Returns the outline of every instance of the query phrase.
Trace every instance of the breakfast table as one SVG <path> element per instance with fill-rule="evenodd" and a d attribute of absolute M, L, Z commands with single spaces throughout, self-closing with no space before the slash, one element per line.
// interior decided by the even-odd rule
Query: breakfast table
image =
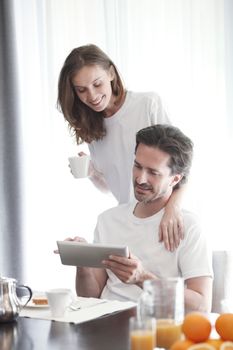
<path fill-rule="evenodd" d="M 137 313 L 135 307 L 120 311 L 100 317 L 96 319 L 78 324 L 23 317 L 19 317 L 16 322 L 10 323 L 0 324 L 0 350 L 27 350 L 31 349 L 36 350 L 50 350 L 57 349 L 61 350 L 65 349 L 70 350 L 76 349 L 87 350 L 127 350 L 130 348 L 129 339 L 129 318 Z"/>
<path fill-rule="evenodd" d="M 48 350 L 58 349 L 77 350 L 130 350 L 129 318 L 137 315 L 137 304 L 130 301 L 123 302 L 115 300 L 108 300 L 95 298 L 73 297 L 71 302 L 67 307 L 64 314 L 58 316 L 53 314 L 51 307 L 46 298 L 44 301 L 44 293 L 35 294 L 34 292 L 33 297 L 21 310 L 16 320 L 8 323 L 0 322 L 0 350 Z M 216 318 L 219 314 L 209 314 L 211 324 L 214 324 Z"/>

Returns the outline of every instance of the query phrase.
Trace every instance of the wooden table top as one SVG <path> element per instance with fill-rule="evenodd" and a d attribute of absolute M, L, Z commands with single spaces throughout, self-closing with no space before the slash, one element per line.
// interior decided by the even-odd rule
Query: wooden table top
<path fill-rule="evenodd" d="M 130 348 L 128 323 L 129 317 L 135 315 L 135 308 L 119 312 L 87 322 L 76 325 L 68 323 L 57 322 L 26 318 L 18 318 L 17 322 L 6 324 L 0 322 L 0 350 L 27 350 L 31 349 L 36 350 L 51 350 L 55 349 L 64 350 L 112 350 L 127 350 Z"/>

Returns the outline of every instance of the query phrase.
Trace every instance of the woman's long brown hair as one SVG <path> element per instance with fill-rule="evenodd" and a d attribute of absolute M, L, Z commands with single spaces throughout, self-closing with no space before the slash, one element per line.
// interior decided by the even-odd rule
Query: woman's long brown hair
<path fill-rule="evenodd" d="M 96 112 L 82 102 L 79 98 L 74 88 L 72 81 L 75 74 L 82 68 L 89 65 L 99 65 L 106 71 L 108 71 L 112 65 L 116 74 L 112 82 L 111 80 L 112 92 L 117 98 L 115 102 L 117 104 L 121 102 L 125 92 L 122 80 L 115 65 L 112 61 L 100 48 L 92 44 L 90 44 L 73 49 L 66 59 L 60 73 L 58 84 L 58 93 L 57 106 L 63 114 L 75 136 L 78 144 L 85 142 L 89 143 L 95 140 L 100 140 L 106 135 L 106 131 L 104 127 L 104 116 L 103 112 Z"/>

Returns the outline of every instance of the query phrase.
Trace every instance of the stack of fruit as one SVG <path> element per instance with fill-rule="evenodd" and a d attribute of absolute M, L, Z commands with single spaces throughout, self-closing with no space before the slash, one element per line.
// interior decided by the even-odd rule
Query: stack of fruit
<path fill-rule="evenodd" d="M 191 313 L 186 315 L 182 327 L 182 331 L 186 339 L 175 342 L 169 350 L 233 350 L 233 313 L 226 313 L 222 314 L 216 319 L 215 324 L 213 328 L 209 319 L 200 313 Z M 213 330 L 220 336 L 217 338 L 212 338 L 211 334 Z"/>

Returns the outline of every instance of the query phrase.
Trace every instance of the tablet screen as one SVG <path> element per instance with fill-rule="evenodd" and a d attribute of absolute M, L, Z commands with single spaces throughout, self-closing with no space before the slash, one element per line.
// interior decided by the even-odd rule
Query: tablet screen
<path fill-rule="evenodd" d="M 109 255 L 117 255 L 125 257 L 129 257 L 128 246 L 118 245 L 107 245 L 92 243 L 87 243 L 71 241 L 57 241 L 57 244 L 62 264 L 67 265 L 75 266 L 92 267 L 104 267 L 101 260 L 105 260 L 109 258 Z"/>

